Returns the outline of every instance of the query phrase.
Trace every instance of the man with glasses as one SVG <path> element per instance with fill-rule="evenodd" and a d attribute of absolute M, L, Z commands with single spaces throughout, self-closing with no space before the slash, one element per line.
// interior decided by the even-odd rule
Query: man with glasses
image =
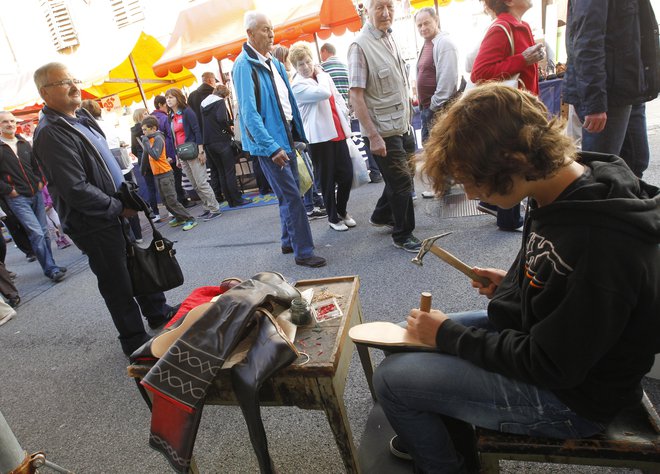
<path fill-rule="evenodd" d="M 100 127 L 86 110 L 79 108 L 81 103 L 80 81 L 73 78 L 62 63 L 49 63 L 39 68 L 34 75 L 34 81 L 45 104 L 42 117 L 34 135 L 34 153 L 48 180 L 48 186 L 65 231 L 88 257 L 90 267 L 97 278 L 99 290 L 116 326 L 123 352 L 128 356 L 149 339 L 141 319 L 141 313 L 147 318 L 150 328 L 157 329 L 169 320 L 171 311 L 162 292 L 134 298 L 126 261 L 126 246 L 122 230 L 125 218 L 136 215 L 136 211 L 124 207 L 121 201 L 114 196 L 123 180 L 121 171 L 108 146 Z"/>
<path fill-rule="evenodd" d="M 55 282 L 59 282 L 65 277 L 66 267 L 60 267 L 55 263 L 52 252 L 47 223 L 46 212 L 42 192 L 44 181 L 40 168 L 35 161 L 31 146 L 28 141 L 16 133 L 17 129 L 16 117 L 9 112 L 0 112 L 0 193 L 13 213 L 27 232 L 30 243 L 36 257 L 40 264 L 45 275 Z"/>

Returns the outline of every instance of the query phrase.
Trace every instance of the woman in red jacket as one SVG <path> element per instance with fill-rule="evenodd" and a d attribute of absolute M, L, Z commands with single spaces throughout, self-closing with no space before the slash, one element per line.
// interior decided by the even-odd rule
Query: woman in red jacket
<path fill-rule="evenodd" d="M 521 20 L 524 13 L 532 7 L 531 0 L 484 0 L 487 9 L 491 10 L 497 17 L 485 34 L 473 65 L 471 76 L 472 82 L 476 83 L 491 80 L 507 80 L 519 73 L 518 87 L 526 89 L 533 94 L 538 95 L 538 70 L 536 65 L 544 56 L 543 44 L 535 44 L 529 24 Z M 510 209 L 502 209 L 485 202 L 480 202 L 477 207 L 480 211 L 497 216 L 497 224 L 500 229 L 508 231 L 519 229 L 523 223 L 519 204 Z"/>

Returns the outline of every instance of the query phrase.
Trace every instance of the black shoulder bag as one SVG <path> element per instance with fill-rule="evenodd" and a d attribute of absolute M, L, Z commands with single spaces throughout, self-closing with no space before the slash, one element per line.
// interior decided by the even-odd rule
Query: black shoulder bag
<path fill-rule="evenodd" d="M 137 184 L 124 182 L 121 187 L 119 196 L 126 207 L 144 212 L 152 229 L 153 235 L 152 241 L 147 248 L 141 247 L 128 236 L 125 226 L 122 222 L 122 229 L 126 243 L 127 261 L 127 267 L 131 278 L 134 296 L 139 296 L 166 291 L 182 285 L 184 281 L 183 273 L 175 256 L 176 252 L 171 241 L 163 237 L 161 233 L 156 229 L 150 217 L 151 212 L 148 205 L 137 192 Z"/>

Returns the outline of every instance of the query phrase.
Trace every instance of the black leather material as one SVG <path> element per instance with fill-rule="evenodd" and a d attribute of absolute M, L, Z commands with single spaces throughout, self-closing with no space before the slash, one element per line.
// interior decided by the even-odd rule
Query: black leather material
<path fill-rule="evenodd" d="M 247 425 L 252 445 L 259 463 L 261 474 L 271 474 L 275 472 L 268 450 L 267 438 L 261 418 L 259 399 L 259 391 L 264 382 L 280 369 L 289 365 L 298 357 L 297 351 L 284 338 L 277 330 L 273 321 L 265 313 L 257 312 L 259 326 L 256 339 L 242 362 L 233 366 L 231 370 L 231 378 L 234 390 Z"/>

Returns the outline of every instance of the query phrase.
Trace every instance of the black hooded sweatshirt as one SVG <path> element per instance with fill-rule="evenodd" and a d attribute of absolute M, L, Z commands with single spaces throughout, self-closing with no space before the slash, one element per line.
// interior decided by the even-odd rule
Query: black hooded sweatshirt
<path fill-rule="evenodd" d="M 607 423 L 622 409 L 641 400 L 641 379 L 649 371 L 660 348 L 660 190 L 637 179 L 620 158 L 610 155 L 583 152 L 578 159 L 586 167 L 585 174 L 573 183 L 551 204 L 537 208 L 532 201 L 524 229 L 523 244 L 518 256 L 488 306 L 488 318 L 499 332 L 465 327 L 448 319 L 439 329 L 436 339 L 439 348 L 488 370 L 550 390 L 573 411 L 590 420 Z"/>

